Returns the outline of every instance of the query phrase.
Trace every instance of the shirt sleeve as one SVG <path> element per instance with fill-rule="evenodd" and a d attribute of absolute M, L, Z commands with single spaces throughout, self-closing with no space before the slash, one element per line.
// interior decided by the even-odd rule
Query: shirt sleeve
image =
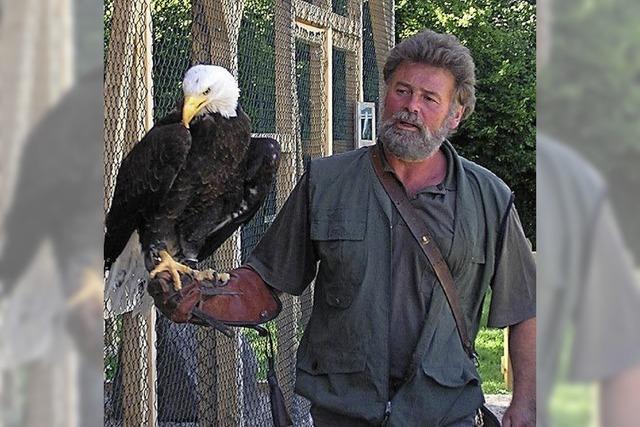
<path fill-rule="evenodd" d="M 268 285 L 280 291 L 295 295 L 301 295 L 304 290 L 315 277 L 317 268 L 317 257 L 310 236 L 310 226 L 308 212 L 308 174 L 304 173 L 274 221 L 245 263 L 256 271 Z"/>
<path fill-rule="evenodd" d="M 492 292 L 490 310 L 488 320 L 488 327 L 501 328 L 519 323 L 536 316 L 536 267 L 530 245 L 525 236 L 516 208 L 512 206 L 508 214 L 503 228 L 502 243 L 496 262 L 496 269 L 491 286 Z"/>

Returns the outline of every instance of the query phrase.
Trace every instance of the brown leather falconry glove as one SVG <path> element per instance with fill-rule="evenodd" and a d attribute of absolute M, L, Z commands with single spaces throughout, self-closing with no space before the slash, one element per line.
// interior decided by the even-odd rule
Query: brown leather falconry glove
<path fill-rule="evenodd" d="M 168 318 L 177 323 L 191 323 L 204 326 L 211 326 L 230 336 L 229 326 L 238 326 L 253 327 L 274 319 L 280 312 L 282 307 L 279 299 L 274 292 L 255 271 L 248 267 L 240 267 L 229 272 L 230 279 L 226 282 L 204 280 L 199 281 L 186 275 L 181 276 L 183 288 L 176 292 L 169 272 L 162 272 L 149 282 L 148 291 L 154 299 L 156 307 Z"/>
<path fill-rule="evenodd" d="M 148 291 L 154 299 L 156 305 L 165 316 L 177 323 L 189 323 L 214 327 L 226 335 L 231 336 L 228 326 L 252 327 L 262 336 L 269 337 L 269 350 L 267 354 L 268 369 L 267 376 L 270 392 L 272 418 L 275 426 L 288 426 L 292 425 L 275 372 L 275 351 L 272 337 L 267 330 L 259 325 L 275 318 L 280 312 L 282 308 L 281 302 L 273 289 L 269 287 L 255 271 L 248 267 L 240 267 L 229 272 L 230 278 L 225 282 L 193 279 L 187 275 L 181 275 L 182 289 L 176 291 L 169 272 L 162 272 L 149 282 Z"/>

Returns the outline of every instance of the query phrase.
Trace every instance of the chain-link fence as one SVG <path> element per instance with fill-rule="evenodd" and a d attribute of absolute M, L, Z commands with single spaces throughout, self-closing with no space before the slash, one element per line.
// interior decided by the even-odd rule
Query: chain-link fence
<path fill-rule="evenodd" d="M 243 0 L 138 0 L 110 0 L 105 2 L 105 211 L 108 207 L 118 167 L 123 157 L 153 123 L 173 108 L 181 93 L 181 79 L 191 64 L 210 63 L 225 66 L 239 79 L 242 107 L 252 119 L 253 134 L 271 136 L 281 143 L 282 159 L 274 188 L 255 218 L 228 240 L 206 264 L 224 271 L 238 266 L 259 241 L 311 159 L 356 148 L 356 104 L 360 101 L 379 101 L 382 61 L 393 43 L 393 2 L 389 0 L 373 1 L 349 0 Z M 154 312 L 137 316 L 130 312 L 120 315 L 105 311 L 105 425 L 270 425 L 265 349 L 266 342 L 251 331 L 237 330 L 232 340 L 208 328 L 174 324 Z M 283 313 L 267 326 L 276 334 L 277 373 L 294 425 L 309 425 L 308 403 L 293 392 L 297 343 L 309 315 L 313 298 L 311 286 L 301 297 L 283 296 Z"/>

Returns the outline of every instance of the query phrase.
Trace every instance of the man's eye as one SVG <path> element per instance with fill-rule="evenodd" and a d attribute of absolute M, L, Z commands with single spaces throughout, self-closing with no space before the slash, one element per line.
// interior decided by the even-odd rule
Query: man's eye
<path fill-rule="evenodd" d="M 436 101 L 433 97 L 429 96 L 424 96 L 423 98 L 425 102 L 436 102 Z"/>
<path fill-rule="evenodd" d="M 408 93 L 407 89 L 401 88 L 397 89 L 396 91 L 398 94 L 403 95 Z"/>

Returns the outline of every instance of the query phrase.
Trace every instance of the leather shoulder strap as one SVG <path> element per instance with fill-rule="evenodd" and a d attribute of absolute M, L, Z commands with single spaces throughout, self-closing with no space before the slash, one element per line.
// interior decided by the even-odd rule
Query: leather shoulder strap
<path fill-rule="evenodd" d="M 477 358 L 470 340 L 451 272 L 427 227 L 418 218 L 404 190 L 392 175 L 383 171 L 379 144 L 369 149 L 372 163 L 377 176 L 383 187 L 400 215 L 406 224 L 430 263 L 443 289 L 444 293 L 453 315 L 462 344 L 469 357 L 477 364 Z"/>

